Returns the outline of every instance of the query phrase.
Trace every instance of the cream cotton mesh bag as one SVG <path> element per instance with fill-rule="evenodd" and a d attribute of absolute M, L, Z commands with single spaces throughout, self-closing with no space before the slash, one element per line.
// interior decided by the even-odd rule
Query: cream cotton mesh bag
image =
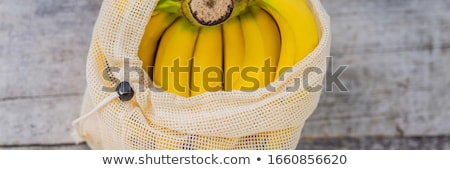
<path fill-rule="evenodd" d="M 317 106 L 321 94 L 320 90 L 312 91 L 308 88 L 321 86 L 325 74 L 310 74 L 307 80 L 309 87 L 300 87 L 294 91 L 286 90 L 300 82 L 304 82 L 303 75 L 308 68 L 317 68 L 326 73 L 326 57 L 329 56 L 331 39 L 329 17 L 319 0 L 310 0 L 309 4 L 315 16 L 319 32 L 319 42 L 316 48 L 302 60 L 294 65 L 291 71 L 285 72 L 283 78 L 271 83 L 272 89 L 261 88 L 251 92 L 236 91 L 228 92 L 224 91 L 208 92 L 193 97 L 185 98 L 172 93 L 158 91 L 153 85 L 149 76 L 137 68 L 142 68 L 142 62 L 137 55 L 140 42 L 145 29 L 158 0 L 104 0 L 97 20 L 94 27 L 91 45 L 88 55 L 86 69 L 87 86 L 82 105 L 80 117 L 73 122 L 74 130 L 74 136 L 80 141 L 84 141 L 93 149 L 103 149 L 178 150 L 182 149 L 191 150 L 236 150 L 241 149 L 250 150 L 295 149 L 300 139 L 302 129 L 306 120 L 313 112 Z M 115 87 L 127 87 L 120 82 L 129 82 L 134 94 L 130 100 L 122 101 Z M 127 72 L 125 67 L 132 70 Z"/>

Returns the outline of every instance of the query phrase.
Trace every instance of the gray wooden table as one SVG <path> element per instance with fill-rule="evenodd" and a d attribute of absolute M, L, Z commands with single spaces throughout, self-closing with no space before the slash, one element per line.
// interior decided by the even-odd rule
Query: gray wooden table
<path fill-rule="evenodd" d="M 450 82 L 450 0 L 322 0 L 332 19 L 332 52 L 334 70 L 343 65 L 349 66 L 340 77 L 349 91 L 344 92 L 333 86 L 334 90 L 323 93 L 318 108 L 307 121 L 299 149 L 359 149 L 364 148 L 371 149 L 422 148 L 449 149 L 450 123 L 450 94 L 448 89 Z M 71 122 L 78 116 L 85 83 L 85 64 L 93 26 L 101 5 L 101 0 L 58 0 L 16 0 L 12 1 L 0 0 L 0 90 L 0 149 L 89 149 L 86 145 L 75 146 L 70 134 L 71 130 Z"/>

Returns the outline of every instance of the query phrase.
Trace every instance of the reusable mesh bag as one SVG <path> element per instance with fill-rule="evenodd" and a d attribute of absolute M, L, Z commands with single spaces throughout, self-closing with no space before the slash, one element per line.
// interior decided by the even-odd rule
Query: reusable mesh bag
<path fill-rule="evenodd" d="M 310 6 L 316 17 L 320 41 L 318 45 L 308 56 L 293 66 L 292 70 L 284 73 L 284 78 L 271 83 L 272 89 L 262 88 L 251 92 L 235 91 L 207 92 L 193 97 L 185 98 L 166 92 L 157 92 L 151 81 L 141 68 L 142 63 L 137 55 L 140 42 L 146 26 L 156 5 L 159 0 L 104 0 L 94 30 L 86 66 L 87 86 L 82 106 L 80 118 L 74 121 L 75 135 L 79 140 L 84 141 L 93 149 L 138 149 L 142 150 L 161 149 L 173 150 L 178 149 L 199 149 L 203 150 L 212 149 L 224 150 L 229 149 L 235 150 L 240 149 L 252 150 L 257 149 L 295 149 L 299 141 L 304 123 L 316 108 L 320 97 L 321 91 L 310 91 L 309 87 L 319 86 L 323 83 L 324 74 L 311 74 L 304 80 L 302 75 L 310 68 L 317 68 L 326 73 L 326 57 L 329 56 L 331 39 L 329 17 L 319 0 L 310 0 Z M 113 90 L 122 81 L 129 81 L 134 91 L 134 97 L 128 101 L 121 101 L 117 92 Z M 301 86 L 293 92 L 288 88 L 305 81 L 309 83 L 308 87 Z M 135 68 L 126 72 L 124 67 Z"/>

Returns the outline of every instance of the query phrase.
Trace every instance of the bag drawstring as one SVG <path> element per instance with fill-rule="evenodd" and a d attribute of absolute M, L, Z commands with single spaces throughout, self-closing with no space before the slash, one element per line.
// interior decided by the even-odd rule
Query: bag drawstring
<path fill-rule="evenodd" d="M 83 127 L 81 126 L 76 126 L 81 124 L 80 123 L 80 122 L 85 119 L 93 115 L 95 114 L 93 113 L 97 113 L 98 110 L 102 108 L 110 102 L 120 96 L 119 95 L 118 93 L 112 93 L 102 101 L 94 108 L 91 111 L 84 115 L 78 118 L 72 122 L 72 126 L 76 128 L 75 129 L 74 134 L 71 135 L 76 139 L 76 143 L 78 143 L 82 141 L 82 136 L 84 136 L 84 134 L 80 132 L 82 130 L 78 127 Z"/>
<path fill-rule="evenodd" d="M 93 113 L 98 113 L 97 111 L 102 108 L 113 100 L 118 98 L 122 101 L 129 101 L 134 96 L 134 92 L 129 83 L 125 81 L 123 81 L 117 86 L 116 91 L 116 92 L 111 93 L 109 96 L 104 99 L 94 107 L 91 111 L 84 115 L 76 119 L 72 122 L 72 126 L 75 127 L 75 131 L 72 133 L 72 137 L 75 139 L 76 143 L 83 141 L 82 136 L 84 136 L 84 134 L 80 128 L 81 126 L 76 126 L 81 124 L 81 121 L 93 115 L 95 114 Z"/>

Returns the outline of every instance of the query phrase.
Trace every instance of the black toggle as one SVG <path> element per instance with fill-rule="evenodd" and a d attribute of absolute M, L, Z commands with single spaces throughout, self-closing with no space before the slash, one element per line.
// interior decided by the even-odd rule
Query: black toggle
<path fill-rule="evenodd" d="M 122 81 L 117 87 L 116 90 L 119 95 L 120 100 L 123 101 L 128 101 L 132 99 L 134 95 L 134 92 L 132 88 L 131 87 L 130 83 L 126 81 Z"/>

